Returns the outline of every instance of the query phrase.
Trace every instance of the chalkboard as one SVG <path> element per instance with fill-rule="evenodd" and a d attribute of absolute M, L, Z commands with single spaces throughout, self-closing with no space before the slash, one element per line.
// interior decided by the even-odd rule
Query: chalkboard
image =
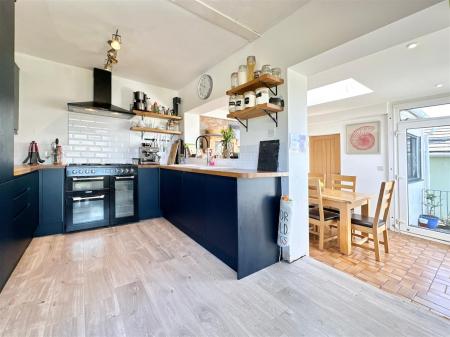
<path fill-rule="evenodd" d="M 279 149 L 280 143 L 279 145 L 279 140 L 272 140 L 268 141 L 260 141 L 259 149 L 258 164 L 257 171 L 266 171 L 274 172 L 278 171 L 278 165 Z"/>

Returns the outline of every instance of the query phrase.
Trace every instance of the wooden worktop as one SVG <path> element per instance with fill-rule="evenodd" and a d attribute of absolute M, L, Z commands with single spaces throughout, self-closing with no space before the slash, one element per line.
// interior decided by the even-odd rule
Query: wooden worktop
<path fill-rule="evenodd" d="M 64 168 L 67 166 L 64 164 L 41 164 L 37 165 L 18 165 L 14 166 L 14 176 L 18 176 L 30 173 L 38 170 L 47 169 L 53 169 Z"/>
<path fill-rule="evenodd" d="M 288 172 L 263 172 L 255 170 L 238 169 L 228 168 L 218 168 L 205 166 L 187 165 L 160 165 L 160 168 L 165 169 L 180 171 L 220 176 L 236 178 L 244 178 L 248 179 L 259 178 L 264 178 L 283 177 L 288 176 Z"/>
<path fill-rule="evenodd" d="M 139 163 L 138 168 L 158 168 L 161 166 L 158 164 L 140 164 Z"/>

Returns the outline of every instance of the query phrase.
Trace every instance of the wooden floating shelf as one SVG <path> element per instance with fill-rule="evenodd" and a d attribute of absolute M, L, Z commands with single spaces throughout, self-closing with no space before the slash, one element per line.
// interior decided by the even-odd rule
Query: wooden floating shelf
<path fill-rule="evenodd" d="M 133 109 L 133 113 L 138 116 L 155 118 L 171 120 L 180 120 L 183 118 L 179 116 L 166 115 L 158 113 L 148 111 L 134 110 Z"/>
<path fill-rule="evenodd" d="M 247 108 L 241 111 L 239 111 L 233 112 L 227 115 L 228 118 L 237 118 L 242 120 L 246 120 L 263 116 L 267 116 L 269 112 L 270 113 L 277 113 L 283 111 L 283 108 L 277 105 L 268 103 L 264 103 L 266 104 L 261 104 L 254 106 L 256 107 Z"/>
<path fill-rule="evenodd" d="M 269 74 L 264 74 L 266 75 L 262 75 L 258 78 L 228 90 L 225 94 L 230 95 L 243 94 L 248 91 L 253 91 L 258 88 L 262 87 L 266 87 L 270 88 L 275 87 L 284 83 L 284 80 Z"/>
<path fill-rule="evenodd" d="M 130 129 L 131 131 L 142 132 L 157 133 L 166 134 L 177 135 L 181 135 L 181 131 L 166 130 L 158 128 L 137 127 L 131 127 Z"/>

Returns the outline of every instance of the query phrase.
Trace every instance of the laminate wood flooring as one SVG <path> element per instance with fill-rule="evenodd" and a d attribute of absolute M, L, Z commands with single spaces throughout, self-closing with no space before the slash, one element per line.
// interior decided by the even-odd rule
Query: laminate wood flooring
<path fill-rule="evenodd" d="M 279 263 L 237 282 L 235 272 L 165 220 L 157 219 L 128 225 L 70 234 L 37 238 L 33 240 L 0 296 L 0 337 L 53 336 L 57 337 L 118 336 L 136 337 L 145 336 L 409 336 L 449 336 L 450 322 L 431 313 L 422 307 L 382 291 L 311 258 L 304 258 L 292 264 Z"/>

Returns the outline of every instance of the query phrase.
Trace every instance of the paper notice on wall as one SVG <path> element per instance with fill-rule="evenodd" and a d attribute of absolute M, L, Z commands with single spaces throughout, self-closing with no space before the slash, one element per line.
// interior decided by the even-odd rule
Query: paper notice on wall
<path fill-rule="evenodd" d="M 307 142 L 307 136 L 299 133 L 290 133 L 289 136 L 289 150 L 290 152 L 299 153 L 304 153 L 306 152 Z"/>

